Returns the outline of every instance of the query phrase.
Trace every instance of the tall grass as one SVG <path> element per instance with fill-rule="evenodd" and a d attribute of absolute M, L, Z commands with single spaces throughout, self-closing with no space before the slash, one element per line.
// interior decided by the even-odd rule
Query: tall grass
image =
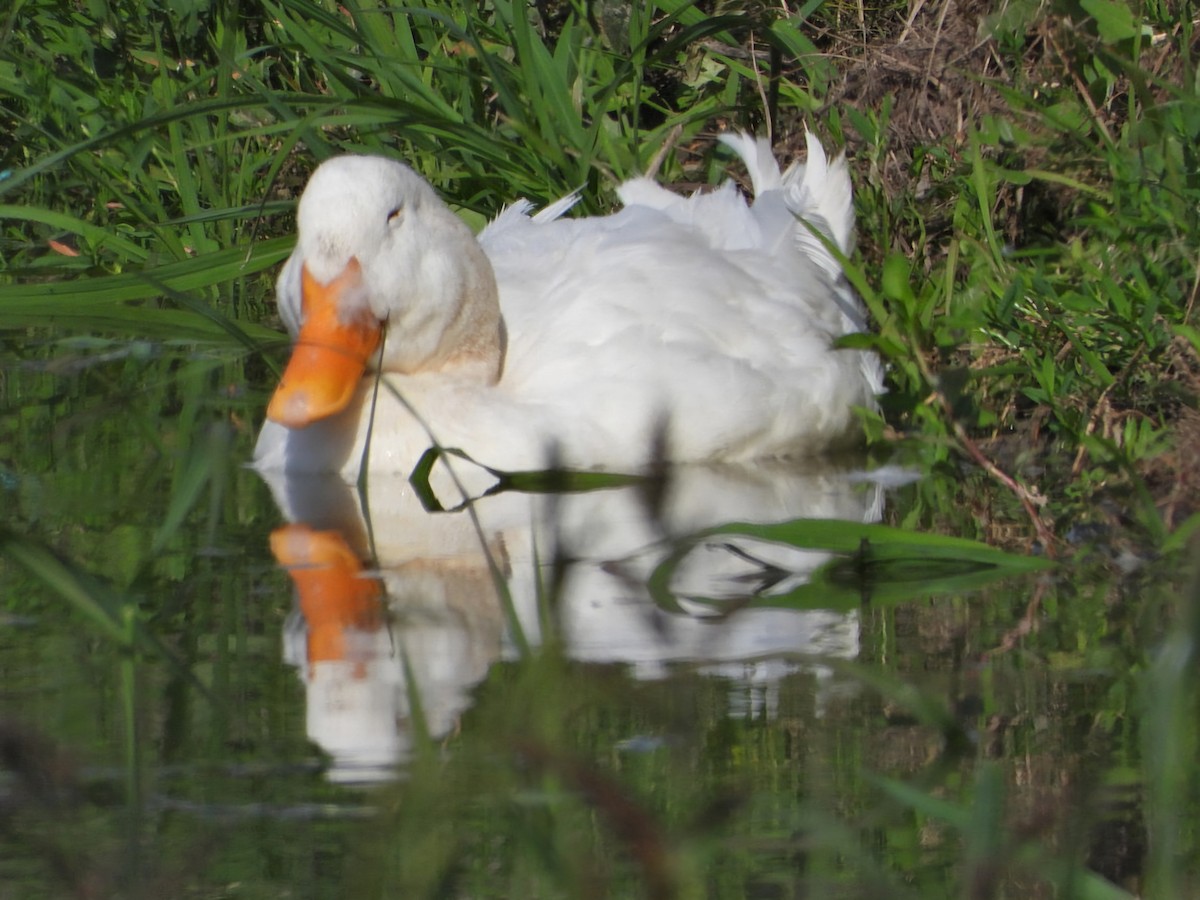
<path fill-rule="evenodd" d="M 608 209 L 617 180 L 653 168 L 668 182 L 714 181 L 725 164 L 710 140 L 713 127 L 774 128 L 780 138 L 796 135 L 803 120 L 854 146 L 864 262 L 856 280 L 869 301 L 879 334 L 872 342 L 892 365 L 887 424 L 915 440 L 927 465 L 953 452 L 1003 476 L 1031 513 L 1046 496 L 1053 507 L 1034 516 L 1043 543 L 1094 511 L 1097 492 L 1114 493 L 1152 545 L 1186 520 L 1196 504 L 1163 497 L 1182 435 L 1174 426 L 1196 403 L 1195 311 L 1200 108 L 1191 60 L 1193 24 L 1180 9 L 1100 0 L 1080 9 L 1017 3 L 977 25 L 1008 78 L 986 82 L 990 106 L 943 140 L 908 140 L 894 124 L 921 95 L 891 97 L 872 108 L 838 105 L 840 74 L 826 51 L 847 52 L 844 9 L 732 3 L 709 9 L 678 0 L 649 4 L 435 5 L 416 7 L 289 0 L 143 4 L 114 0 L 66 10 L 54 0 L 22 0 L 0 22 L 0 116 L 12 139 L 0 151 L 0 327 L 54 322 L 145 335 L 178 334 L 267 346 L 268 276 L 288 249 L 291 205 L 312 165 L 334 152 L 370 150 L 406 157 L 477 225 L 517 195 L 543 202 L 582 187 L 587 211 Z M 882 10 L 859 25 L 886 35 L 894 11 Z"/>

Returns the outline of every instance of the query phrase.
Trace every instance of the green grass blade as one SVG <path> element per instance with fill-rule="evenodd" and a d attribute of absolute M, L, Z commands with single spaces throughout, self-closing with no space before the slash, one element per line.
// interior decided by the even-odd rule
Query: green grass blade
<path fill-rule="evenodd" d="M 45 587 L 63 599 L 83 617 L 99 629 L 106 637 L 123 646 L 130 646 L 130 638 L 119 611 L 120 607 L 111 590 L 86 573 L 63 561 L 45 547 L 8 529 L 0 527 L 0 552 L 35 576 Z"/>
<path fill-rule="evenodd" d="M 262 271 L 280 263 L 289 255 L 295 239 L 288 237 L 259 242 L 251 248 L 234 247 L 190 259 L 179 260 L 148 269 L 95 278 L 27 284 L 0 285 L 0 316 L 11 317 L 47 311 L 46 302 L 61 304 L 54 312 L 68 315 L 73 311 L 86 309 L 91 303 L 120 303 L 154 297 L 158 289 L 148 279 L 167 285 L 178 291 L 196 290 Z"/>
<path fill-rule="evenodd" d="M 0 219 L 16 220 L 44 224 L 61 231 L 71 232 L 84 238 L 99 248 L 111 249 L 122 254 L 125 258 L 140 261 L 144 260 L 148 255 L 145 249 L 108 228 L 97 226 L 71 215 L 52 210 L 28 206 L 0 205 Z"/>
<path fill-rule="evenodd" d="M 677 605 L 670 586 L 675 572 L 691 550 L 700 543 L 727 537 L 746 537 L 805 549 L 830 551 L 838 556 L 812 573 L 807 582 L 785 594 L 750 598 L 749 606 L 797 609 L 853 610 L 866 601 L 882 606 L 937 592 L 960 592 L 981 587 L 1005 577 L 1044 570 L 1055 564 L 1046 558 L 1019 556 L 970 540 L 935 534 L 917 533 L 883 525 L 831 520 L 799 519 L 773 524 L 731 523 L 680 539 L 670 554 L 658 564 L 647 582 L 650 593 L 663 609 L 674 609 Z M 721 607 L 727 602 L 703 597 L 688 597 L 692 601 Z"/>
<path fill-rule="evenodd" d="M 930 533 L 917 533 L 886 525 L 834 520 L 798 519 L 773 524 L 731 523 L 700 532 L 692 540 L 724 535 L 741 535 L 811 549 L 826 550 L 838 553 L 867 555 L 873 560 L 932 559 L 959 562 L 972 562 L 1003 569 L 1013 573 L 1043 570 L 1054 566 L 1053 561 L 1040 557 L 1019 556 L 969 539 Z"/>
<path fill-rule="evenodd" d="M 153 539 L 149 556 L 156 557 L 175 535 L 213 477 L 215 467 L 228 455 L 228 442 L 226 433 L 216 428 L 209 429 L 207 440 L 193 444 L 183 469 L 173 487 L 171 498 L 166 514 Z"/>

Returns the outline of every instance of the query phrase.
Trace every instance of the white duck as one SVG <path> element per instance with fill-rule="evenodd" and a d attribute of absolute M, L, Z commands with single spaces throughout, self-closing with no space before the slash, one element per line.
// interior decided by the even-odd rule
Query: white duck
<path fill-rule="evenodd" d="M 807 162 L 781 173 L 767 141 L 742 135 L 722 138 L 746 161 L 756 197 L 750 206 L 731 182 L 710 193 L 681 197 L 642 177 L 619 187 L 623 209 L 606 217 L 561 218 L 577 199 L 573 194 L 530 217 L 526 200 L 508 207 L 476 237 L 421 177 L 400 162 L 368 155 L 331 158 L 314 172 L 298 205 L 298 244 L 278 277 L 278 308 L 297 345 L 268 411 L 255 453 L 256 467 L 268 471 L 357 473 L 368 432 L 372 470 L 408 472 L 433 440 L 495 470 L 536 470 L 552 460 L 566 467 L 636 472 L 648 462 L 664 429 L 669 460 L 685 462 L 814 455 L 852 442 L 860 435 L 853 407 L 872 407 L 882 382 L 879 360 L 871 353 L 832 348 L 837 337 L 864 329 L 863 313 L 836 259 L 809 225 L 847 254 L 854 238 L 851 187 L 844 157 L 828 162 L 820 143 L 809 135 Z M 376 394 L 368 367 L 385 373 Z"/>

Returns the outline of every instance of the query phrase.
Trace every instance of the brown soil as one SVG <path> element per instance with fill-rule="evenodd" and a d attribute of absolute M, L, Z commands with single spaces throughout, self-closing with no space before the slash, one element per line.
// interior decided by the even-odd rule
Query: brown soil
<path fill-rule="evenodd" d="M 913 203 L 921 213 L 926 270 L 933 268 L 953 226 L 936 189 L 937 174 L 920 161 L 921 148 L 937 147 L 965 165 L 971 132 L 990 116 L 1013 121 L 1014 95 L 1032 97 L 1067 86 L 1085 100 L 1101 129 L 1113 135 L 1122 126 L 1130 92 L 1139 92 L 1145 108 L 1165 99 L 1184 76 L 1187 62 L 1171 51 L 1174 43 L 1152 36 L 1141 56 L 1141 80 L 1119 79 L 1110 95 L 1094 98 L 1072 74 L 1096 43 L 1086 27 L 1058 14 L 1046 14 L 1032 32 L 1008 36 L 1007 53 L 1001 53 L 995 35 L 1005 39 L 995 20 L 997 6 L 973 0 L 919 0 L 908 9 L 898 9 L 894 19 L 838 23 L 820 41 L 839 61 L 839 83 L 827 102 L 835 109 L 851 107 L 877 115 L 890 100 L 891 109 L 883 148 L 871 145 L 865 136 L 846 130 L 847 150 L 885 199 Z M 1183 400 L 1160 412 L 1169 426 L 1169 449 L 1146 462 L 1141 472 L 1168 529 L 1200 510 L 1200 359 L 1190 343 L 1179 337 L 1155 366 L 1160 382 L 1173 382 Z M 1069 210 L 1081 199 L 1069 188 L 1034 184 L 1027 187 L 1001 186 L 994 215 L 1010 245 L 1021 247 L 1028 242 L 1071 239 Z M 1032 167 L 1050 166 L 1088 181 L 1105 174 L 1087 171 L 1091 154 L 1076 152 L 1071 162 L 1059 149 L 1033 141 L 1011 146 L 1015 164 Z M 1027 456 L 1041 444 L 1038 412 L 1034 410 L 1016 431 L 984 441 L 988 452 L 1020 468 L 1014 454 Z M 1096 432 L 1119 443 L 1125 419 L 1145 415 L 1138 409 L 1117 407 L 1103 395 L 1088 414 Z M 868 264 L 893 250 L 913 257 L 919 248 L 898 229 L 891 247 L 860 247 Z M 1082 450 L 1068 466 L 1073 479 L 1087 462 Z M 799 146 L 803 129 L 796 123 L 781 128 Z M 1012 66 L 1014 40 L 1021 47 L 1020 65 Z M 994 364 L 995 360 L 958 360 L 974 367 Z M 1019 115 L 1014 124 L 1036 132 L 1036 120 L 1021 122 Z M 1193 49 L 1200 48 L 1199 36 L 1193 38 Z"/>
<path fill-rule="evenodd" d="M 910 169 L 915 146 L 937 144 L 961 151 L 971 126 L 988 114 L 1005 112 L 1010 108 L 993 83 L 1010 83 L 990 38 L 980 37 L 982 16 L 988 9 L 965 0 L 943 0 L 936 6 L 918 2 L 908 21 L 896 21 L 888 34 L 847 39 L 838 53 L 848 59 L 840 73 L 841 83 L 829 98 L 829 105 L 879 111 L 889 97 L 893 106 L 888 125 L 888 152 L 882 174 L 890 193 L 905 191 L 920 195 L 921 188 L 911 183 Z"/>
<path fill-rule="evenodd" d="M 1095 38 L 1086 27 L 1061 14 L 1045 13 L 1032 31 L 1008 39 L 1022 43 L 1021 65 L 1014 70 L 996 43 L 1006 27 L 998 18 L 997 5 L 969 0 L 919 0 L 905 19 L 900 9 L 891 21 L 876 19 L 871 24 L 879 33 L 842 29 L 824 35 L 830 53 L 839 59 L 839 84 L 828 99 L 829 107 L 879 111 L 889 97 L 893 103 L 887 131 L 887 156 L 881 171 L 890 196 L 902 192 L 921 197 L 923 172 L 910 172 L 916 147 L 936 145 L 958 152 L 965 150 L 970 130 L 990 114 L 1012 119 L 1014 108 L 1009 96 L 1014 93 L 1034 98 L 1046 91 L 1059 89 L 1065 81 L 1084 98 L 1102 127 L 1111 133 L 1121 124 L 1130 91 L 1141 90 L 1149 102 L 1168 100 L 1171 85 L 1180 86 L 1187 62 L 1172 52 L 1172 43 L 1153 36 L 1141 54 L 1142 85 L 1132 85 L 1128 79 L 1118 79 L 1116 88 L 1107 98 L 1092 97 L 1073 73 L 1095 46 Z M 848 135 L 851 152 L 863 149 L 861 137 Z M 1200 33 L 1193 37 L 1193 49 L 1200 49 Z M 1024 146 L 1021 153 L 1037 152 L 1035 147 Z"/>

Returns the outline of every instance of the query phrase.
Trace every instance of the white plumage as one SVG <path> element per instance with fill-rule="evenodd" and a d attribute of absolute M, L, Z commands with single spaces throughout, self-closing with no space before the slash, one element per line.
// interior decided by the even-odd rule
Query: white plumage
<path fill-rule="evenodd" d="M 511 205 L 475 238 L 416 173 L 399 163 L 376 157 L 338 157 L 318 167 L 300 203 L 298 244 L 277 282 L 281 315 L 295 337 L 307 315 L 301 301 L 302 268 L 314 283 L 334 282 L 359 263 L 336 316 L 388 321 L 383 352 L 374 362 L 385 372 L 374 413 L 369 459 L 372 470 L 408 472 L 432 439 L 405 406 L 416 410 L 440 445 L 461 450 L 483 465 L 510 471 L 542 468 L 550 459 L 568 467 L 636 471 L 650 460 L 658 430 L 665 429 L 667 454 L 673 461 L 719 461 L 818 454 L 853 442 L 860 435 L 853 407 L 873 407 L 883 379 L 874 354 L 831 348 L 837 337 L 864 328 L 863 310 L 842 276 L 840 263 L 809 225 L 845 254 L 853 246 L 851 187 L 844 158 L 828 161 L 818 141 L 809 136 L 807 162 L 781 173 L 766 141 L 739 134 L 723 139 L 746 161 L 756 195 L 751 206 L 730 182 L 707 194 L 682 197 L 643 177 L 627 182 L 618 190 L 624 207 L 608 217 L 568 218 L 571 196 L 532 216 L 524 200 Z M 356 473 L 370 417 L 372 377 L 367 373 L 344 409 L 297 428 L 268 420 L 259 438 L 255 463 L 267 471 Z M 297 401 L 276 398 L 287 422 Z"/>

